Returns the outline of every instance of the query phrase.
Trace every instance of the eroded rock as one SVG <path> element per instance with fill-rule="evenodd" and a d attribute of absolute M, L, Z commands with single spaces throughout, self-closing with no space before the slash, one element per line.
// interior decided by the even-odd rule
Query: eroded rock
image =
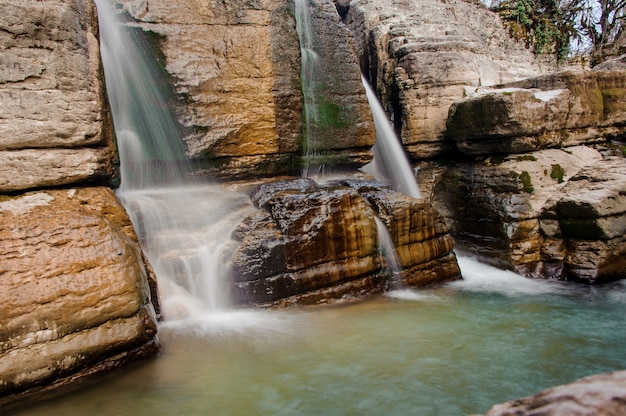
<path fill-rule="evenodd" d="M 391 116 L 405 148 L 415 160 L 442 155 L 447 150 L 444 135 L 450 105 L 464 97 L 466 87 L 489 86 L 536 76 L 552 70 L 555 63 L 540 61 L 520 43 L 511 39 L 498 16 L 479 5 L 459 0 L 447 1 L 428 0 L 390 1 L 353 0 L 344 20 L 355 32 L 364 67 L 387 112 Z"/>
<path fill-rule="evenodd" d="M 605 158 L 595 149 L 583 145 L 560 150 L 552 149 L 501 158 L 494 157 L 478 162 L 461 163 L 447 169 L 435 188 L 435 205 L 445 217 L 451 233 L 461 244 L 482 255 L 491 263 L 528 276 L 577 280 L 592 283 L 625 278 L 623 261 L 625 228 L 623 195 L 625 191 L 624 174 L 626 158 Z"/>
<path fill-rule="evenodd" d="M 189 156 L 201 162 L 203 169 L 214 177 L 245 177 L 283 173 L 298 167 L 304 150 L 302 139 L 303 123 L 303 100 L 300 69 L 301 55 L 292 2 L 261 1 L 209 2 L 152 0 L 149 4 L 144 0 L 119 1 L 143 29 L 159 35 L 155 42 L 162 51 L 166 71 L 171 75 L 174 89 L 181 100 L 178 106 L 179 120 L 187 132 L 185 139 Z M 350 32 L 341 22 L 331 0 L 317 0 L 309 3 L 313 14 L 312 25 L 319 47 L 317 52 L 323 63 L 324 78 L 320 82 L 321 112 L 326 112 L 317 148 L 320 152 L 330 151 L 334 160 L 361 165 L 371 160 L 370 148 L 374 141 L 373 123 L 361 81 Z"/>
<path fill-rule="evenodd" d="M 413 288 L 460 278 L 460 273 L 452 249 L 453 243 L 440 216 L 428 205 L 392 191 L 379 184 L 354 180 L 337 182 L 323 187 L 308 179 L 273 182 L 262 186 L 251 196 L 259 211 L 245 219 L 235 234 L 239 244 L 234 256 L 233 274 L 235 298 L 241 304 L 280 305 L 330 302 L 344 297 L 359 296 L 380 292 L 392 286 L 388 273 L 384 272 L 387 262 L 379 244 L 379 233 L 375 218 L 376 212 L 389 227 L 402 265 L 402 283 Z"/>
<path fill-rule="evenodd" d="M 561 147 L 602 142 L 613 136 L 619 135 L 626 122 L 626 71 L 592 71 L 564 72 L 500 86 L 496 89 L 480 88 L 468 98 L 453 104 L 450 109 L 446 135 L 454 140 L 457 149 L 467 155 L 481 155 L 522 153 L 547 148 Z"/>
<path fill-rule="evenodd" d="M 107 188 L 82 188 L 78 189 L 39 191 L 0 199 L 0 257 L 2 261 L 0 276 L 0 395 L 5 396 L 18 393 L 98 366 L 120 353 L 135 351 L 136 356 L 154 353 L 156 318 L 150 299 L 150 291 L 143 259 L 128 217 L 111 190 Z M 114 367 L 121 363 L 111 360 L 107 367 Z"/>
<path fill-rule="evenodd" d="M 0 162 L 0 191 L 7 192 L 99 180 L 105 182 L 114 176 L 114 147 L 110 117 L 104 96 L 97 36 L 97 20 L 92 2 L 85 0 L 60 1 L 4 1 L 0 6 Z"/>

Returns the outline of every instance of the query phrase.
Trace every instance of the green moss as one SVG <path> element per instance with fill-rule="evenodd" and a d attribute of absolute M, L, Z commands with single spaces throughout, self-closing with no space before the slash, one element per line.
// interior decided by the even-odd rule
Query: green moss
<path fill-rule="evenodd" d="M 523 155 L 515 157 L 517 158 L 514 159 L 519 162 L 524 161 L 537 161 L 537 159 L 535 156 L 531 155 Z"/>
<path fill-rule="evenodd" d="M 346 114 L 346 108 L 332 102 L 322 95 L 319 95 L 317 101 L 317 109 L 319 128 L 326 129 L 345 128 L 350 126 L 350 121 Z"/>
<path fill-rule="evenodd" d="M 523 171 L 519 176 L 519 178 L 521 181 L 523 186 L 523 190 L 528 193 L 533 193 L 534 191 L 530 175 L 527 171 Z"/>
<path fill-rule="evenodd" d="M 561 165 L 557 164 L 553 164 L 551 168 L 550 178 L 557 180 L 558 183 L 562 183 L 564 181 L 564 177 L 566 173 L 564 168 Z"/>

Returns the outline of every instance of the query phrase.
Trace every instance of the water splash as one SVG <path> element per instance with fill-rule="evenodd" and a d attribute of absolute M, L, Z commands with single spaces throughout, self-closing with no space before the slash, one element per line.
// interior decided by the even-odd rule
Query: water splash
<path fill-rule="evenodd" d="M 373 147 L 374 161 L 370 167 L 374 169 L 373 174 L 381 181 L 390 184 L 392 188 L 408 196 L 415 198 L 421 198 L 421 193 L 417 184 L 414 174 L 407 157 L 397 136 L 389 121 L 388 117 L 368 81 L 362 75 L 362 80 L 374 120 L 377 140 L 375 146 Z"/>
<path fill-rule="evenodd" d="M 387 269 L 389 280 L 390 289 L 401 289 L 403 285 L 402 282 L 402 266 L 396 252 L 393 240 L 386 225 L 382 221 L 380 218 L 374 215 L 375 222 L 377 226 L 378 238 L 378 245 L 382 256 L 386 257 Z"/>

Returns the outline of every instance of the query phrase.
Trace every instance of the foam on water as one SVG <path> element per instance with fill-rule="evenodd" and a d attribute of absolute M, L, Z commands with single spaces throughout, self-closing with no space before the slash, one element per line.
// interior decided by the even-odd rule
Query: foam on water
<path fill-rule="evenodd" d="M 503 270 L 482 263 L 476 259 L 468 256 L 457 255 L 457 259 L 463 276 L 463 280 L 450 283 L 449 286 L 465 290 L 491 292 L 495 292 L 511 296 L 516 296 L 526 294 L 530 295 L 553 294 L 564 294 L 568 292 L 568 288 L 560 282 L 527 278 L 515 273 L 511 271 Z"/>

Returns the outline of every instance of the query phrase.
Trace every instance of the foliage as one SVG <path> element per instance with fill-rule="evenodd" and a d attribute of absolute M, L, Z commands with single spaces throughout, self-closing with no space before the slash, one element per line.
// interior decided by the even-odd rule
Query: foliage
<path fill-rule="evenodd" d="M 626 52 L 626 0 L 481 0 L 488 6 L 501 15 L 514 37 L 523 41 L 537 53 L 553 53 L 560 59 L 576 53 L 590 53 L 592 64 L 597 64 L 611 56 L 618 55 Z"/>
<path fill-rule="evenodd" d="M 534 49 L 535 53 L 542 54 L 555 54 L 559 60 L 566 57 L 570 49 L 571 41 L 576 32 L 573 22 L 567 18 L 567 14 L 560 6 L 560 0 L 504 0 L 492 8 L 501 15 L 509 27 L 511 34 L 516 38 L 525 42 L 526 46 Z"/>

